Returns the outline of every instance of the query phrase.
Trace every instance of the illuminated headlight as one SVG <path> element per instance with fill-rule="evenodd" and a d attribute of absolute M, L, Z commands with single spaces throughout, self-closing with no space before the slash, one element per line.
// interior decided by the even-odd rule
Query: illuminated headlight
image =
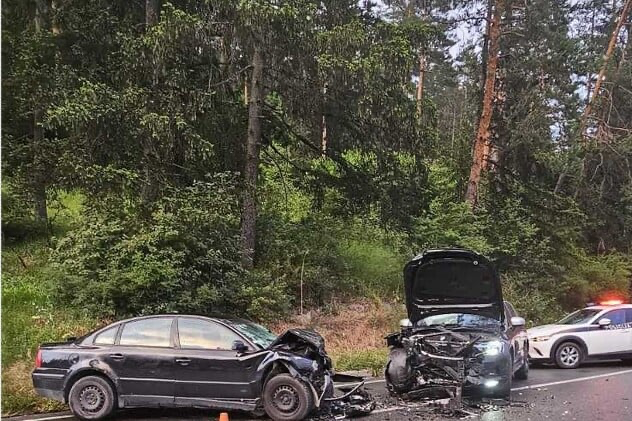
<path fill-rule="evenodd" d="M 503 350 L 503 346 L 502 342 L 498 341 L 492 341 L 485 343 L 483 349 L 483 353 L 488 356 L 494 356 L 499 355 L 502 351 Z"/>
<path fill-rule="evenodd" d="M 488 388 L 493 388 L 497 386 L 498 386 L 499 382 L 498 380 L 488 380 L 484 382 L 484 386 Z"/>
<path fill-rule="evenodd" d="M 550 336 L 536 336 L 538 337 L 534 337 L 530 338 L 530 341 L 535 342 L 545 342 L 549 340 L 550 338 Z"/>

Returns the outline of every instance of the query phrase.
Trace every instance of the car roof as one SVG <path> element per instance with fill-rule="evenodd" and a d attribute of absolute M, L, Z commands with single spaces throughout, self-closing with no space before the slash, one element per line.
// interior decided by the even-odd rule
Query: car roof
<path fill-rule="evenodd" d="M 181 314 L 177 313 L 171 314 L 166 313 L 164 314 L 158 314 L 138 316 L 120 320 L 110 323 L 108 326 L 125 323 L 132 321 L 154 318 L 173 317 L 188 317 L 201 318 L 223 322 L 227 323 L 234 322 L 232 323 L 238 322 L 247 323 L 248 321 L 244 319 L 236 318 L 227 318 L 219 317 L 197 314 Z"/>

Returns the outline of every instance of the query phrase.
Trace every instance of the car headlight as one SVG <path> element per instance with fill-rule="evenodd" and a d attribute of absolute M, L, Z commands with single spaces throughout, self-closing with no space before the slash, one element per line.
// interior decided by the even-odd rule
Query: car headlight
<path fill-rule="evenodd" d="M 550 338 L 550 336 L 536 336 L 538 337 L 534 337 L 530 338 L 530 341 L 535 342 L 545 342 L 549 340 Z"/>
<path fill-rule="evenodd" d="M 483 353 L 488 356 L 494 356 L 498 355 L 502 352 L 503 348 L 503 343 L 500 341 L 494 340 L 496 341 L 491 341 L 484 344 L 483 349 Z"/>

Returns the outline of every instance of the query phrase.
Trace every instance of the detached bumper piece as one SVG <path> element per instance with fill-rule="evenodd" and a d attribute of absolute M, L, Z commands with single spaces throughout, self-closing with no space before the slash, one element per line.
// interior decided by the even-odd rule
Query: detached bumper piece
<path fill-rule="evenodd" d="M 334 395 L 328 398 L 323 399 L 324 405 L 321 405 L 321 415 L 329 419 L 333 418 L 337 419 L 344 418 L 348 418 L 366 415 L 372 412 L 376 407 L 376 403 L 370 394 L 364 389 L 364 379 L 360 377 L 340 374 L 335 374 L 332 379 L 338 383 L 348 383 L 347 385 L 338 387 L 339 396 Z"/>

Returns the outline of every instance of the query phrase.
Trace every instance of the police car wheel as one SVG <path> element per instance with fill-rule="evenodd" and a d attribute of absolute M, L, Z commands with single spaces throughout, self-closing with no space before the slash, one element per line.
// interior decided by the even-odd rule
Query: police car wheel
<path fill-rule="evenodd" d="M 583 358 L 583 352 L 580 346 L 573 342 L 564 342 L 557 347 L 555 354 L 555 360 L 556 364 L 559 368 L 566 369 L 572 369 L 576 368 L 580 365 Z"/>

